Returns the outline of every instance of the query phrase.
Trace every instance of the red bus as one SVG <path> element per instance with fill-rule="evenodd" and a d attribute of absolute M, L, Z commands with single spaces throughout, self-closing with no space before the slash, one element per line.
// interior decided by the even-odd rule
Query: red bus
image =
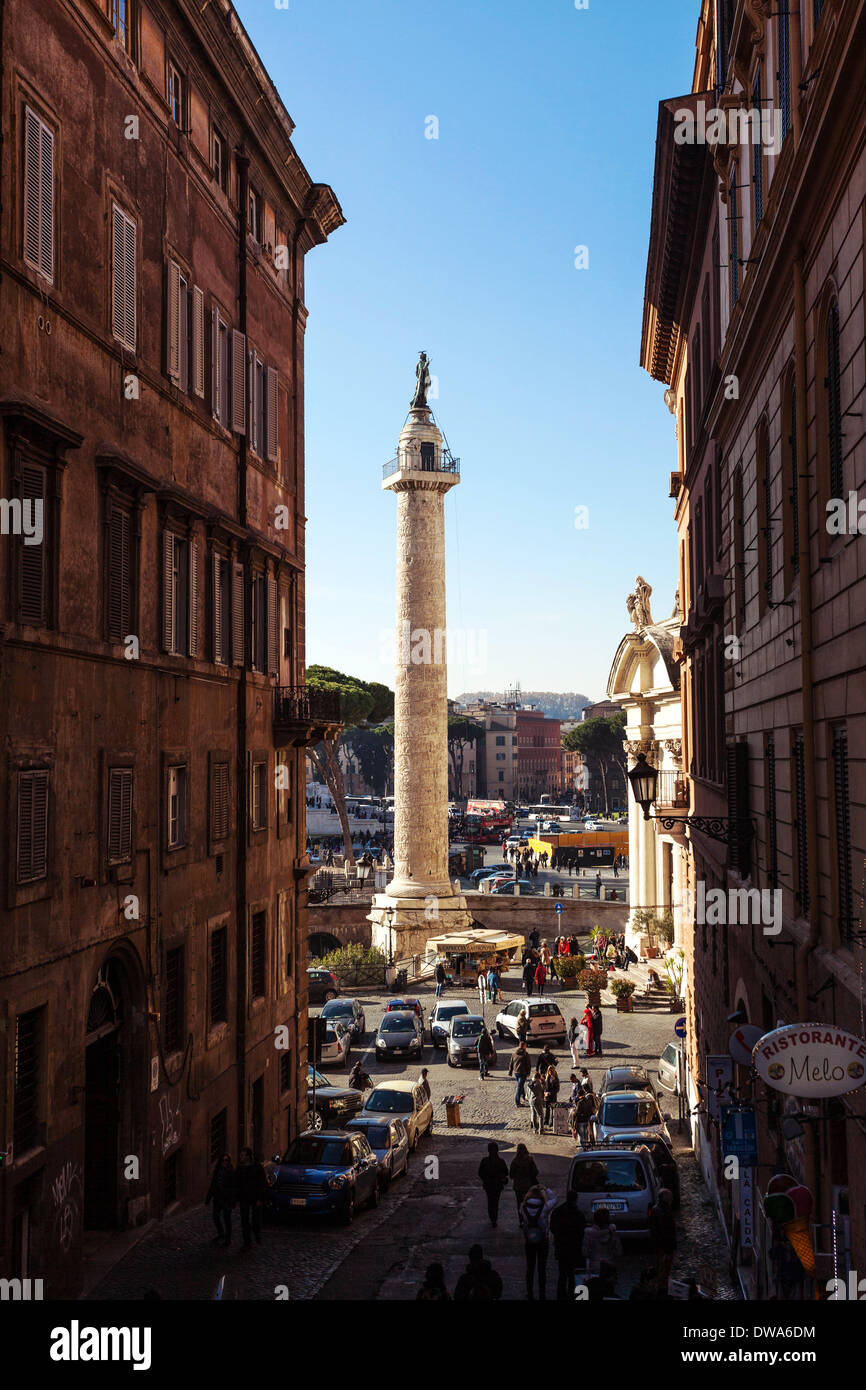
<path fill-rule="evenodd" d="M 512 833 L 513 820 L 510 813 L 506 810 L 505 803 L 500 801 L 468 801 L 465 823 L 465 839 L 467 843 L 498 844 Z"/>

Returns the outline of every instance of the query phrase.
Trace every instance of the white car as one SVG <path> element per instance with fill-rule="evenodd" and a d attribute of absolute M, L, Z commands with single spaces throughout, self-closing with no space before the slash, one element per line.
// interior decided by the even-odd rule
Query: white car
<path fill-rule="evenodd" d="M 321 1044 L 321 1054 L 320 1059 L 322 1064 L 337 1067 L 344 1067 L 347 1063 L 348 1056 L 351 1049 L 353 1037 L 351 1030 L 339 1018 L 326 1018 Z"/>
<path fill-rule="evenodd" d="M 437 1000 L 429 1019 L 431 1041 L 435 1050 L 447 1046 L 447 1038 L 450 1031 L 450 1022 L 454 1017 L 469 1015 L 471 1011 L 466 1001 L 459 999 L 441 998 Z"/>
<path fill-rule="evenodd" d="M 521 1010 L 525 1009 L 528 1017 L 528 1025 L 527 1041 L 554 1040 L 565 1042 L 567 1037 L 567 1027 L 566 1022 L 557 1004 L 552 999 L 540 998 L 520 998 L 512 1000 L 496 1017 L 495 1025 L 501 1039 L 510 1038 L 517 1041 L 517 1020 Z"/>

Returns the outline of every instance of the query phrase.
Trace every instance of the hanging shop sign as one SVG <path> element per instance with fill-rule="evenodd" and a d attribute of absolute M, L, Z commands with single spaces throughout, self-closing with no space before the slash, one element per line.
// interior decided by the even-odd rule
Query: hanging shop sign
<path fill-rule="evenodd" d="M 840 1095 L 859 1088 L 866 1080 L 866 1040 L 831 1024 L 803 1023 L 788 1025 L 765 1034 L 755 1045 L 752 1056 L 753 1063 L 760 1077 L 774 1089 L 801 1097 L 826 1097 Z"/>
<path fill-rule="evenodd" d="M 752 1056 L 755 1045 L 764 1034 L 764 1030 L 754 1025 L 746 1024 L 738 1028 L 731 1036 L 729 1043 L 729 1052 L 734 1061 L 745 1066 L 750 1066 L 752 1062 Z"/>

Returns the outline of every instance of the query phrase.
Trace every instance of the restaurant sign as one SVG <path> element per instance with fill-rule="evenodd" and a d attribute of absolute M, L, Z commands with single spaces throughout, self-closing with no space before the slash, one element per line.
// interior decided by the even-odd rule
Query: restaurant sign
<path fill-rule="evenodd" d="M 866 1040 L 832 1024 L 802 1023 L 788 1025 L 764 1034 L 753 1049 L 753 1063 L 761 1078 L 774 1089 L 801 1097 L 829 1097 L 852 1091 L 863 1085 L 866 1080 Z"/>

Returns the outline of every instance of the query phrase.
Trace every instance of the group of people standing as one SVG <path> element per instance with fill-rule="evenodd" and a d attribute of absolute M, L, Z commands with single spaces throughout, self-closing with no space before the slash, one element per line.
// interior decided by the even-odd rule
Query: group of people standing
<path fill-rule="evenodd" d="M 578 1065 L 579 1056 L 602 1056 L 601 1040 L 603 1031 L 603 1016 L 600 1006 L 587 1004 L 579 1021 L 575 1016 L 571 1018 L 567 1035 L 572 1054 L 574 1065 Z"/>
<path fill-rule="evenodd" d="M 251 1148 L 245 1146 L 240 1152 L 238 1164 L 234 1167 L 230 1153 L 224 1154 L 214 1167 L 205 1203 L 212 1206 L 212 1214 L 217 1233 L 213 1240 L 226 1247 L 230 1246 L 232 1233 L 232 1212 L 237 1205 L 240 1212 L 243 1251 L 251 1248 L 251 1235 L 261 1244 L 262 1209 L 267 1193 L 267 1182 L 263 1165 L 255 1159 Z"/>

